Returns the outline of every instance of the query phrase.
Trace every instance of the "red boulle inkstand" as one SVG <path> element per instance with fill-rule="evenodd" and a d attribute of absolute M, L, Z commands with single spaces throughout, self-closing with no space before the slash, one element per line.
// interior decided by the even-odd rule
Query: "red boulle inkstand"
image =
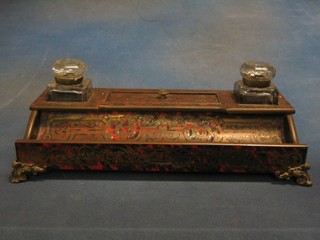
<path fill-rule="evenodd" d="M 299 143 L 293 117 L 295 111 L 271 81 L 275 74 L 275 69 L 269 64 L 262 62 L 245 62 L 241 68 L 242 80 L 236 82 L 233 91 L 207 90 L 121 89 L 93 88 L 91 79 L 83 77 L 87 67 L 82 61 L 75 59 L 61 59 L 52 64 L 56 79 L 49 84 L 48 88 L 30 105 L 31 113 L 24 139 L 15 141 L 17 160 L 13 162 L 12 182 L 16 183 L 27 180 L 28 176 L 54 169 L 63 170 L 145 171 L 150 172 L 221 172 L 274 174 L 278 179 L 294 180 L 301 185 L 311 186 L 312 182 L 307 172 L 310 167 L 306 164 L 307 146 Z"/>

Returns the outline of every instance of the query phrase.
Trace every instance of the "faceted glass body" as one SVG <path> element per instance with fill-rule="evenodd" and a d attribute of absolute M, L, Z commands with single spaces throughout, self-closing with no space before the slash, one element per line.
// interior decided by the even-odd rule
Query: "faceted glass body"
<path fill-rule="evenodd" d="M 268 87 L 264 88 L 250 87 L 244 84 L 242 80 L 238 80 L 240 81 L 235 82 L 234 89 L 234 93 L 239 103 L 246 104 L 278 104 L 278 92 L 274 84 L 271 83 Z"/>

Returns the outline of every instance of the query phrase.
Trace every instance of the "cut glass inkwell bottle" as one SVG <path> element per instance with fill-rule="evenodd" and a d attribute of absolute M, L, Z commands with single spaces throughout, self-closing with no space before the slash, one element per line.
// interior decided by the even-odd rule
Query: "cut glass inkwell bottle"
<path fill-rule="evenodd" d="M 84 75 L 87 70 L 87 65 L 82 61 L 78 59 L 61 59 L 54 62 L 52 66 L 52 70 L 56 79 L 48 84 L 48 101 L 61 101 L 82 102 L 87 101 L 90 96 L 91 92 L 92 84 L 92 80 L 84 77 Z"/>
<path fill-rule="evenodd" d="M 243 79 L 236 82 L 234 86 L 234 92 L 237 99 L 239 103 L 246 104 L 278 104 L 278 97 L 279 93 L 275 85 L 271 81 L 276 74 L 275 68 L 271 65 L 265 62 L 255 61 L 248 61 L 243 64 L 240 69 L 240 72 L 243 78 Z"/>

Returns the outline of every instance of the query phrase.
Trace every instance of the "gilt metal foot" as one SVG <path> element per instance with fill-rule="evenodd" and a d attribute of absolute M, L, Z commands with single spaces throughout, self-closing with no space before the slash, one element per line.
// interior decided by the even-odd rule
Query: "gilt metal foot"
<path fill-rule="evenodd" d="M 275 173 L 275 174 L 278 179 L 287 180 L 294 180 L 298 183 L 297 184 L 305 186 L 310 186 L 312 185 L 312 181 L 307 171 L 310 169 L 310 165 L 308 164 L 303 164 L 303 165 L 296 167 L 288 167 L 287 171 L 280 173 L 279 171 Z"/>
<path fill-rule="evenodd" d="M 37 175 L 35 174 L 41 173 L 46 171 L 46 167 L 43 167 L 37 166 L 34 164 L 25 163 L 16 161 L 14 161 L 12 165 L 13 169 L 10 179 L 11 182 L 13 183 L 17 183 L 21 182 L 26 181 L 28 180 L 28 176 L 32 174 L 33 175 Z"/>

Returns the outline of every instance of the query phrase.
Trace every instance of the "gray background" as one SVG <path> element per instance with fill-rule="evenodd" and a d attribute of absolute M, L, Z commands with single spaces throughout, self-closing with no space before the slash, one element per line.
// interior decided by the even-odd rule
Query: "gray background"
<path fill-rule="evenodd" d="M 319 147 L 320 57 L 320 0 L 249 0 L 149 1 L 145 0 L 81 1 L 17 1 L 1 0 L 0 5 L 0 110 L 0 160 L 0 239 L 258 239 L 320 239 Z M 62 57 L 81 58 L 91 67 L 86 75 L 93 78 L 95 87 L 190 89 L 232 89 L 234 81 L 240 79 L 239 68 L 244 61 L 255 59 L 272 63 L 278 71 L 274 82 L 296 109 L 295 120 L 301 142 L 309 145 L 308 161 L 312 166 L 311 173 L 314 183 L 314 187 L 308 188 L 275 180 L 272 176 L 154 174 L 114 173 L 53 173 L 33 178 L 30 182 L 14 185 L 8 182 L 12 162 L 15 158 L 14 141 L 23 137 L 29 113 L 28 107 L 53 78 L 50 70 L 52 62 Z"/>

